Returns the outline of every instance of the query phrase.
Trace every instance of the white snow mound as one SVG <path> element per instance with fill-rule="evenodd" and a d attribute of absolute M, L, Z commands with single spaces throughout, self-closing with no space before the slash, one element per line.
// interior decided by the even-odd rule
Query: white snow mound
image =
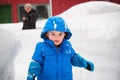
<path fill-rule="evenodd" d="M 16 35 L 9 31 L 2 29 L 0 29 L 0 39 L 1 37 L 0 42 L 0 80 L 14 80 L 14 61 L 15 57 L 17 54 L 20 48 L 20 43 L 16 36 Z"/>
<path fill-rule="evenodd" d="M 59 15 L 66 16 L 67 13 L 69 16 L 70 17 L 75 15 L 73 15 L 74 14 L 77 15 L 78 15 L 82 16 L 88 14 L 86 15 L 96 14 L 107 13 L 111 12 L 115 12 L 120 11 L 120 5 L 112 2 L 102 1 L 88 1 L 90 2 L 81 3 L 70 8 L 61 14 Z M 73 14 L 69 13 L 73 12 Z"/>

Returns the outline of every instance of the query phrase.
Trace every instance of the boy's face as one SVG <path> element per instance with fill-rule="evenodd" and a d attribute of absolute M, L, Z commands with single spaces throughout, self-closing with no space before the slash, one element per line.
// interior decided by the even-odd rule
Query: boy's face
<path fill-rule="evenodd" d="M 59 46 L 62 42 L 66 34 L 64 33 L 66 32 L 53 31 L 51 31 L 47 33 L 47 37 L 54 42 L 55 46 Z"/>

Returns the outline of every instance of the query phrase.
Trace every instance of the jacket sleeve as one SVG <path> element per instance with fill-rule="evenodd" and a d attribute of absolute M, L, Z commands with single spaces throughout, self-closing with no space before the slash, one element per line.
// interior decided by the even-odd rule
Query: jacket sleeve
<path fill-rule="evenodd" d="M 32 61 L 31 61 L 29 66 L 28 73 L 27 80 L 33 80 L 38 74 L 39 76 L 42 66 L 43 59 L 42 54 L 42 43 L 37 43 L 34 54 L 33 53 Z"/>
<path fill-rule="evenodd" d="M 36 46 L 34 53 L 32 57 L 32 60 L 39 62 L 41 64 L 43 64 L 44 57 L 43 56 L 43 46 L 44 48 L 43 43 L 37 43 Z"/>
<path fill-rule="evenodd" d="M 73 66 L 80 67 L 87 67 L 87 61 L 78 54 L 76 53 L 72 46 L 70 42 L 69 43 L 69 47 L 71 54 L 71 63 Z"/>

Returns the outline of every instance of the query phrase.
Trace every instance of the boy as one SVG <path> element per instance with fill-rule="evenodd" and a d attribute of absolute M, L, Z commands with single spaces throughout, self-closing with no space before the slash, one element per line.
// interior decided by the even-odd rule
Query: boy
<path fill-rule="evenodd" d="M 94 69 L 94 65 L 93 63 L 88 61 L 83 58 L 78 54 L 76 53 L 72 47 L 72 46 L 68 40 L 69 40 L 72 35 L 72 34 L 68 27 L 64 21 L 61 17 L 50 17 L 46 23 L 41 34 L 41 38 L 45 41 L 37 43 L 34 54 L 33 55 L 32 60 L 29 67 L 28 72 L 27 80 L 34 80 L 36 76 L 37 78 L 37 80 L 73 80 L 72 75 L 72 66 L 82 67 L 90 71 L 93 71 Z"/>

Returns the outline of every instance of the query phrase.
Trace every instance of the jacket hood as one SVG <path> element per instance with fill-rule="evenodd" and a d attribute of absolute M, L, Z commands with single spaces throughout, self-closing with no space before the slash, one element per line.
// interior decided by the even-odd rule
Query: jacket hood
<path fill-rule="evenodd" d="M 67 35 L 66 34 L 65 39 L 71 39 L 69 38 L 73 35 L 72 34 L 70 30 L 64 20 L 60 17 L 55 16 L 53 17 L 48 18 L 48 19 L 44 27 L 42 32 L 41 33 L 41 38 L 46 39 L 47 38 L 45 34 L 48 32 L 52 31 L 56 31 L 65 32 Z"/>

